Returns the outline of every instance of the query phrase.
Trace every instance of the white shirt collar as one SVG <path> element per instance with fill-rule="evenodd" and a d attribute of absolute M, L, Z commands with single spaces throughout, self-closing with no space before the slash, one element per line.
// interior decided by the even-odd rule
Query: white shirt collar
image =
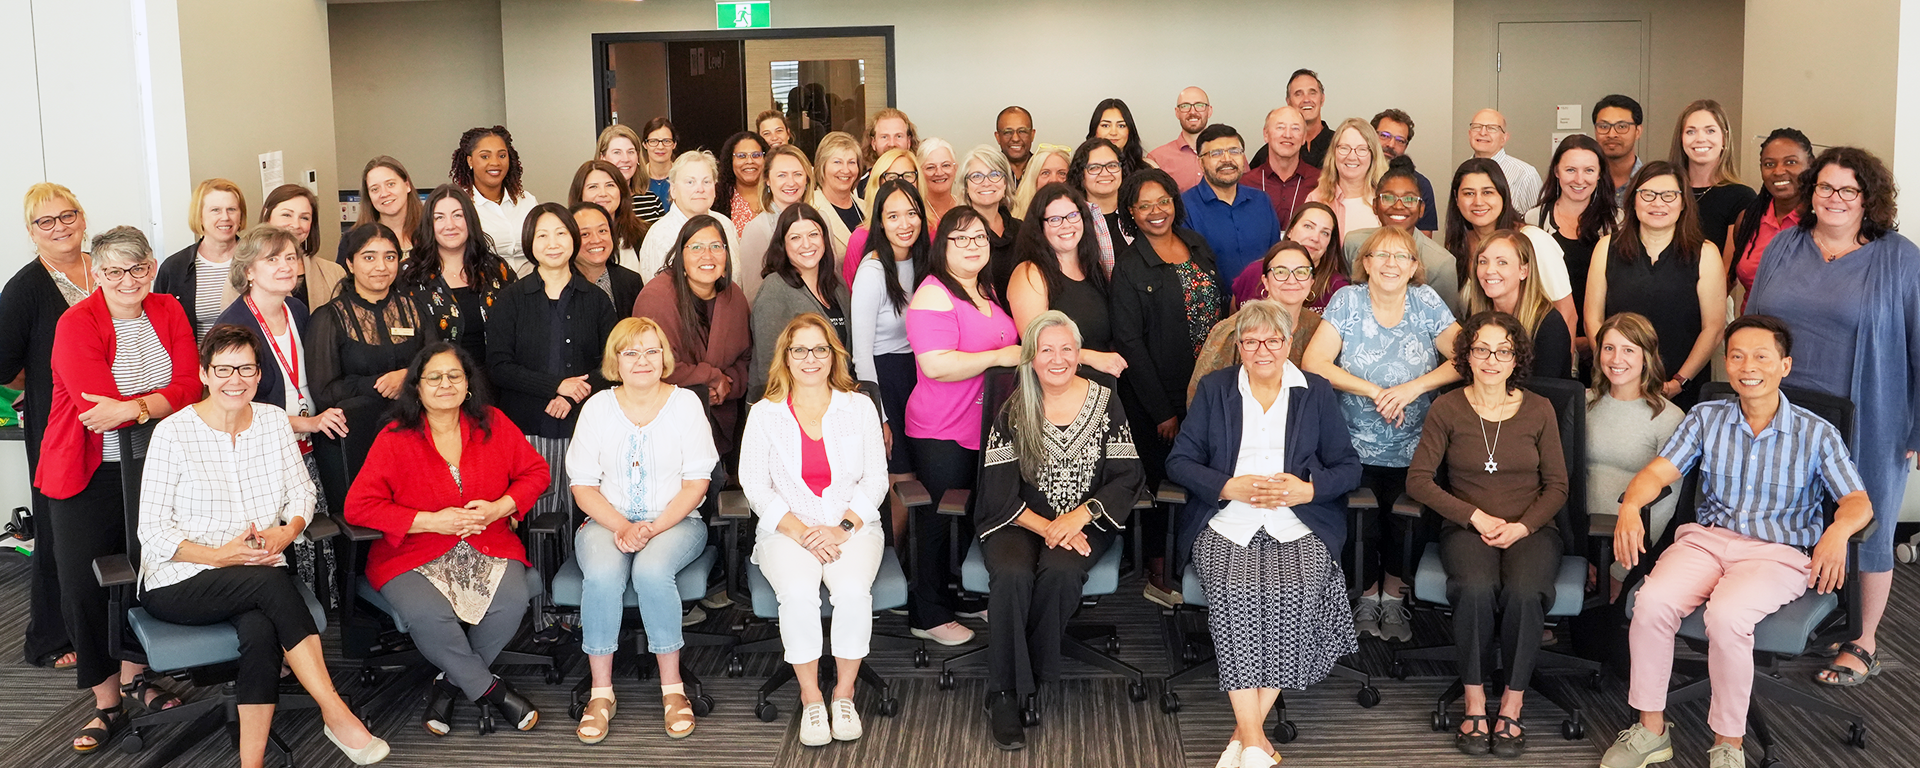
<path fill-rule="evenodd" d="M 1309 384 L 1301 370 L 1290 361 L 1282 361 L 1283 365 L 1282 384 L 1282 389 L 1299 388 L 1308 388 Z M 1238 388 L 1243 395 L 1250 395 L 1251 391 L 1250 377 L 1244 364 L 1239 367 L 1238 378 Z"/>

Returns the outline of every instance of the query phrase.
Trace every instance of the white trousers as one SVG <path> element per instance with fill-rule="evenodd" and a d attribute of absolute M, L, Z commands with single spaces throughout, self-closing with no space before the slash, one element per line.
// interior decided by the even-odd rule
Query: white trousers
<path fill-rule="evenodd" d="M 754 560 L 776 593 L 785 661 L 795 664 L 817 661 L 822 655 L 822 643 L 820 586 L 826 585 L 833 609 L 831 636 L 833 654 L 838 658 L 861 659 L 868 655 L 873 622 L 872 587 L 883 556 L 884 542 L 880 528 L 867 524 L 840 547 L 841 559 L 823 565 L 814 555 L 785 534 L 762 535 L 754 548 Z"/>

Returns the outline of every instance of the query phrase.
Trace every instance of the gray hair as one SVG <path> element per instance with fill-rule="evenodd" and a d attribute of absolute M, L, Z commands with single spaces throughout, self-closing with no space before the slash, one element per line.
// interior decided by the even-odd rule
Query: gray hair
<path fill-rule="evenodd" d="M 95 262 L 117 262 L 131 265 L 145 262 L 153 258 L 153 250 L 143 231 L 133 227 L 121 225 L 93 237 L 91 248 L 92 257 Z"/>
<path fill-rule="evenodd" d="M 1044 398 L 1034 366 L 1041 334 L 1050 328 L 1063 327 L 1071 332 L 1076 349 L 1082 344 L 1081 332 L 1073 320 L 1059 310 L 1048 310 L 1035 317 L 1023 331 L 1021 347 L 1021 362 L 1018 368 L 1018 385 L 1005 404 L 1012 441 L 1019 460 L 1023 479 L 1037 485 L 1046 462 L 1045 417 Z"/>
<path fill-rule="evenodd" d="M 300 244 L 290 230 L 271 224 L 259 224 L 241 233 L 230 261 L 229 272 L 230 283 L 236 291 L 244 293 L 249 289 L 250 279 L 248 273 L 257 260 L 290 247 L 294 248 L 298 257 Z"/>
<path fill-rule="evenodd" d="M 1270 299 L 1261 299 L 1242 304 L 1240 309 L 1235 315 L 1235 337 L 1243 337 L 1249 330 L 1264 329 L 1275 332 L 1285 338 L 1291 339 L 1294 331 L 1294 320 L 1278 302 Z"/>
<path fill-rule="evenodd" d="M 977 161 L 986 166 L 989 171 L 999 171 L 1003 177 L 1003 203 L 1010 205 L 1015 187 L 1010 162 L 995 143 L 978 145 L 966 153 L 965 157 L 960 159 L 956 172 L 958 176 L 957 183 L 959 201 L 963 204 L 973 207 L 971 184 L 968 178 L 968 167 Z"/>

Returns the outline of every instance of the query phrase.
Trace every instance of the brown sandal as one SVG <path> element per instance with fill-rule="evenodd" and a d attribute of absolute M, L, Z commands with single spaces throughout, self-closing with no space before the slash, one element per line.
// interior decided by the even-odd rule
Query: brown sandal
<path fill-rule="evenodd" d="M 682 739 L 692 735 L 696 724 L 690 700 L 683 693 L 666 694 L 663 698 L 665 710 L 665 727 L 670 738 Z"/>
<path fill-rule="evenodd" d="M 587 704 L 582 719 L 576 729 L 576 735 L 583 744 L 596 744 L 604 740 L 610 732 L 610 722 L 617 708 L 615 700 L 603 698 L 594 698 Z M 590 729 L 597 733 L 587 733 Z"/>

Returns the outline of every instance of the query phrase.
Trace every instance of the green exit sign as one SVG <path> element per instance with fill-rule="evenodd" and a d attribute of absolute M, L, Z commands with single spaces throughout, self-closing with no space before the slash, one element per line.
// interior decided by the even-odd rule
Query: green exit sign
<path fill-rule="evenodd" d="M 748 0 L 750 1 L 730 2 L 725 1 L 716 3 L 716 29 L 734 29 L 767 28 L 771 27 L 770 4 L 769 0 Z"/>

